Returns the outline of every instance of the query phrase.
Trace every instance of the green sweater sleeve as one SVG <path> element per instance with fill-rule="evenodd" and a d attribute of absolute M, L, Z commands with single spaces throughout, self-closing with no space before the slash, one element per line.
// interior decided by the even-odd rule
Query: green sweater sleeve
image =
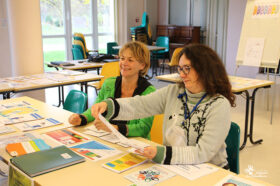
<path fill-rule="evenodd" d="M 115 86 L 115 81 L 116 77 L 111 77 L 113 78 L 107 78 L 104 82 L 99 92 L 95 102 L 94 104 L 98 103 L 103 101 L 109 97 L 113 97 L 114 96 Z M 94 121 L 95 119 L 91 114 L 91 108 L 89 108 L 83 113 L 82 113 L 86 118 L 87 119 L 87 123 Z"/>
<path fill-rule="evenodd" d="M 132 137 L 133 136 L 138 136 L 143 137 L 149 139 L 150 139 L 150 132 L 152 125 L 154 117 L 152 116 L 153 117 L 149 117 L 141 119 L 134 120 L 130 120 L 127 125 L 128 131 L 128 136 Z M 156 90 L 155 87 L 151 86 L 150 86 L 140 95 L 145 95 L 155 91 Z"/>

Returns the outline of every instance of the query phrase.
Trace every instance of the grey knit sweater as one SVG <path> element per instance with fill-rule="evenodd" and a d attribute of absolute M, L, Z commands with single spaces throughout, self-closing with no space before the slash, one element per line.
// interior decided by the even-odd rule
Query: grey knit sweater
<path fill-rule="evenodd" d="M 230 128 L 230 104 L 228 100 L 221 95 L 219 95 L 212 97 L 206 96 L 192 113 L 189 118 L 184 119 L 184 103 L 186 103 L 186 96 L 177 97 L 185 91 L 188 97 L 187 105 L 189 113 L 205 93 L 192 94 L 185 89 L 180 87 L 176 84 L 173 84 L 158 90 L 155 92 L 145 96 L 136 96 L 131 98 L 127 98 L 112 100 L 113 99 L 106 100 L 108 107 L 106 118 L 113 118 L 117 120 L 129 120 L 143 118 L 164 113 L 163 130 L 163 142 L 164 146 L 158 146 L 156 156 L 153 160 L 158 163 L 167 164 L 197 164 L 207 162 L 223 167 L 227 164 L 227 157 L 225 140 Z"/>

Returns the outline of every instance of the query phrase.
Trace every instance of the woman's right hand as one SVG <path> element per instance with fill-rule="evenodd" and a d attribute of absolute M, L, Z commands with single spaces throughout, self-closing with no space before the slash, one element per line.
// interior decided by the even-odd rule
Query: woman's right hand
<path fill-rule="evenodd" d="M 79 115 L 80 114 L 75 114 L 77 113 L 73 114 L 68 118 L 68 122 L 73 125 L 77 125 L 76 126 L 81 124 L 81 119 Z"/>
<path fill-rule="evenodd" d="M 91 109 L 91 113 L 93 117 L 99 119 L 98 114 L 101 113 L 101 114 L 107 110 L 107 103 L 105 102 L 99 102 L 101 103 L 94 104 Z"/>

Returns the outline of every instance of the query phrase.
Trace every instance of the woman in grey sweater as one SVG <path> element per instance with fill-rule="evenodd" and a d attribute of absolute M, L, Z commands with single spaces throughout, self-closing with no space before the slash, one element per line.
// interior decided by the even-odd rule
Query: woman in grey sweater
<path fill-rule="evenodd" d="M 230 107 L 234 105 L 235 97 L 231 90 L 231 85 L 222 62 L 214 51 L 210 48 L 201 44 L 192 44 L 185 47 L 178 56 L 179 61 L 178 72 L 182 80 L 181 84 L 176 84 L 170 85 L 146 96 L 136 96 L 132 98 L 114 99 L 108 99 L 92 107 L 92 115 L 97 118 L 99 113 L 103 113 L 107 119 L 128 120 L 136 119 L 164 113 L 163 132 L 163 146 L 154 146 L 146 147 L 142 154 L 158 163 L 165 164 L 197 164 L 207 162 L 214 164 L 221 167 L 228 167 L 225 140 L 229 131 L 231 122 L 230 117 Z"/>

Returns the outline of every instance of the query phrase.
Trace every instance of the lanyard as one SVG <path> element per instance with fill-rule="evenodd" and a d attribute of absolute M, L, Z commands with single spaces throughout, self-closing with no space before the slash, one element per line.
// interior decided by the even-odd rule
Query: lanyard
<path fill-rule="evenodd" d="M 184 105 L 184 116 L 185 120 L 190 117 L 191 114 L 195 111 L 198 106 L 206 96 L 207 94 L 206 92 L 196 104 L 193 108 L 191 112 L 188 111 L 187 103 L 188 99 L 187 93 L 185 91 L 183 94 L 179 94 L 178 98 L 181 98 L 181 100 L 183 96 L 186 96 L 186 103 Z"/>

